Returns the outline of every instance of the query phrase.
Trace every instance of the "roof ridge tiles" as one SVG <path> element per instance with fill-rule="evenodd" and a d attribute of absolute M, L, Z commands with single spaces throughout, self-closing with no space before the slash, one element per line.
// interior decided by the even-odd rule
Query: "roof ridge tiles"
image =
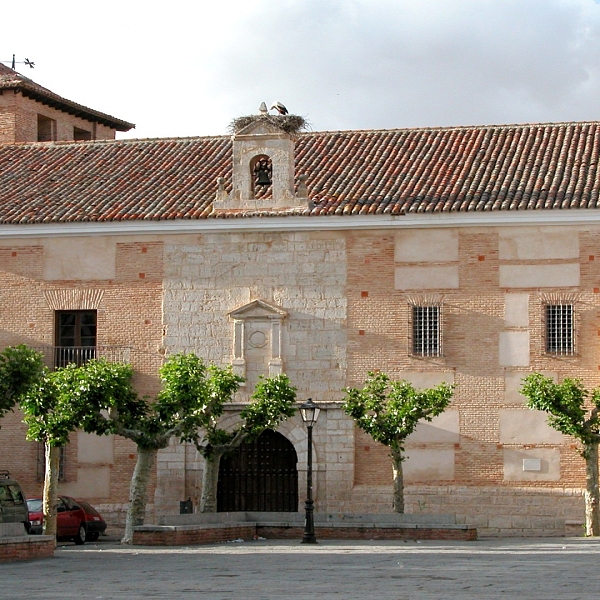
<path fill-rule="evenodd" d="M 326 130 L 303 132 L 300 136 L 315 134 L 340 134 L 363 133 L 383 133 L 414 132 L 439 131 L 466 130 L 491 129 L 508 129 L 533 127 L 537 128 L 546 127 L 577 126 L 600 125 L 600 120 L 591 120 L 587 121 L 568 121 L 501 124 L 460 125 L 403 127 L 387 129 L 359 129 L 337 130 Z"/>

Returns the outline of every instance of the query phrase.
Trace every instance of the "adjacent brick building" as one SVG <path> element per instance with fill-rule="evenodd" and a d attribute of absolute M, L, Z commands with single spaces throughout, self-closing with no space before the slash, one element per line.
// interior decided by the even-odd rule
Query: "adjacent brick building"
<path fill-rule="evenodd" d="M 368 370 L 379 369 L 424 388 L 444 381 L 457 384 L 451 408 L 410 437 L 405 471 L 409 512 L 455 512 L 487 533 L 561 533 L 566 521 L 583 519 L 584 464 L 573 441 L 546 426 L 545 415 L 527 410 L 518 391 L 521 377 L 533 370 L 581 378 L 587 386 L 599 385 L 600 227 L 598 159 L 600 123 L 586 123 L 287 134 L 274 118 L 259 118 L 234 136 L 116 141 L 96 131 L 96 141 L 38 142 L 34 133 L 37 113 L 20 110 L 16 101 L 39 102 L 2 82 L 17 76 L 12 72 L 0 77 L 0 154 L 0 346 L 22 343 L 44 348 L 84 346 L 75 339 L 93 335 L 97 352 L 132 361 L 140 392 L 152 395 L 158 390 L 157 370 L 166 354 L 191 350 L 211 362 L 231 365 L 249 381 L 225 420 L 232 425 L 260 374 L 288 373 L 302 400 L 311 397 L 325 408 L 314 432 L 316 510 L 335 512 L 389 512 L 391 508 L 391 464 L 386 450 L 359 432 L 339 409 L 343 388 L 362 384 Z M 126 502 L 135 449 L 125 440 L 77 434 L 66 451 L 62 492 L 93 500 L 117 518 Z M 199 500 L 202 461 L 193 447 L 174 444 L 159 455 L 154 492 L 155 512 L 177 512 L 180 499 Z M 39 492 L 36 445 L 26 442 L 18 413 L 5 418 L 0 431 L 0 466 L 11 469 L 30 494 Z M 307 435 L 298 417 L 278 429 L 297 468 L 298 499 L 304 498 Z M 82 108 L 78 115 L 54 103 L 66 130 L 101 113 Z M 103 115 L 101 126 L 112 131 L 131 125 Z"/>

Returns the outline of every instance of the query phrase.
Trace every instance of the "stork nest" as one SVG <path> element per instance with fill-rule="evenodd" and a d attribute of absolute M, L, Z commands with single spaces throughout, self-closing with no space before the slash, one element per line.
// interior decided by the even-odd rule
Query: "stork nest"
<path fill-rule="evenodd" d="M 228 127 L 229 133 L 236 134 L 250 125 L 254 123 L 264 122 L 280 129 L 289 134 L 297 134 L 308 128 L 308 123 L 304 117 L 297 115 L 278 115 L 260 114 L 256 115 L 241 116 L 232 120 Z"/>

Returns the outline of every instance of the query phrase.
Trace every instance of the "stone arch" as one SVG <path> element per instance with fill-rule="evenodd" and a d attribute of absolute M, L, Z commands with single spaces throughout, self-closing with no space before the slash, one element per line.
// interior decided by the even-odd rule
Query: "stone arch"
<path fill-rule="evenodd" d="M 306 429 L 298 416 L 284 421 L 279 426 L 276 431 L 284 436 L 293 446 L 295 450 L 297 458 L 298 490 L 299 509 L 302 510 L 307 493 L 306 483 L 308 452 L 308 437 Z M 318 500 L 318 477 L 315 476 L 321 468 L 319 453 L 319 448 L 315 444 L 315 439 L 313 436 L 313 446 L 312 451 L 313 467 L 312 494 L 313 500 Z M 220 422 L 220 427 L 227 431 L 232 431 L 240 422 L 239 412 L 232 412 L 224 416 Z"/>
<path fill-rule="evenodd" d="M 297 455 L 293 444 L 281 433 L 267 429 L 256 439 L 243 444 L 235 451 L 221 458 L 217 495 L 217 511 L 222 512 L 238 512 L 242 511 L 261 512 L 298 512 L 298 486 Z"/>
<path fill-rule="evenodd" d="M 276 431 L 280 433 L 292 443 L 297 454 L 299 471 L 301 470 L 305 472 L 307 468 L 308 446 L 308 438 L 306 430 L 302 423 L 296 423 L 295 418 L 283 421 L 279 426 Z M 228 414 L 222 418 L 219 424 L 221 428 L 227 431 L 232 431 L 234 427 L 240 423 L 240 417 L 238 412 Z M 319 470 L 319 454 L 313 438 L 313 448 L 312 452 L 313 458 L 313 470 Z M 315 482 L 313 482 L 313 492 L 315 488 Z"/>

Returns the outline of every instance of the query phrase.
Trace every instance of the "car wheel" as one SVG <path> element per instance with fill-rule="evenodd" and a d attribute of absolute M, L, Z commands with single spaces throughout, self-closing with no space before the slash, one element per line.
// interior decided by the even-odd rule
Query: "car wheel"
<path fill-rule="evenodd" d="M 76 545 L 81 545 L 85 543 L 86 539 L 86 530 L 84 524 L 80 524 L 78 532 L 77 534 L 74 538 L 74 541 Z"/>
<path fill-rule="evenodd" d="M 86 541 L 91 542 L 96 542 L 99 538 L 99 533 L 97 532 L 91 532 L 87 534 Z"/>

